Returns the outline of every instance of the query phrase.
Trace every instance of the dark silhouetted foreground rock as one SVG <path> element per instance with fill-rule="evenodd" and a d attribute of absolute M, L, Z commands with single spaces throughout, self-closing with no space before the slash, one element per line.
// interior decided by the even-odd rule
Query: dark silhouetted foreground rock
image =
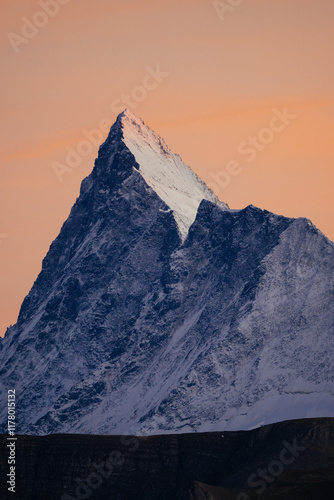
<path fill-rule="evenodd" d="M 81 435 L 17 436 L 16 495 L 8 492 L 6 484 L 7 464 L 7 436 L 1 436 L 1 499 L 14 498 L 22 500 L 71 500 L 75 499 L 124 500 L 165 500 L 169 499 L 192 500 L 217 499 L 236 500 L 259 499 L 315 500 L 330 499 L 334 490 L 334 418 L 296 420 L 269 425 L 251 431 L 153 436 L 146 438 L 141 437 Z"/>

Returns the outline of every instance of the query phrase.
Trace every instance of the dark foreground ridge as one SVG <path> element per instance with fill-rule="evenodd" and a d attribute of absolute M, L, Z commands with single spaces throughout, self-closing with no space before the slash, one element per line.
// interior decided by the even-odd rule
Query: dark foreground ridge
<path fill-rule="evenodd" d="M 40 500 L 71 500 L 75 499 L 124 500 L 219 500 L 275 499 L 280 500 L 319 500 L 332 498 L 334 487 L 334 418 L 287 421 L 262 427 L 251 431 L 202 433 L 156 436 L 148 437 L 76 435 L 17 436 L 16 449 L 16 494 L 8 492 L 6 482 L 8 452 L 6 435 L 0 435 L 1 499 Z"/>

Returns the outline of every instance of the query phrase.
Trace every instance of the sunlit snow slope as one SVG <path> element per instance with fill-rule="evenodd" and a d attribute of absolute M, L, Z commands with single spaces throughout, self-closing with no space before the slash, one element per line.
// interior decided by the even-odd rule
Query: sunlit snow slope
<path fill-rule="evenodd" d="M 145 125 L 142 120 L 126 110 L 121 116 L 122 126 L 124 133 L 124 141 L 126 145 L 133 154 L 139 166 L 139 171 L 147 183 L 172 210 L 183 239 L 185 238 L 191 225 L 195 219 L 198 207 L 202 199 L 205 199 L 219 205 L 223 208 L 228 208 L 226 204 L 222 203 L 206 185 L 189 167 L 182 162 L 180 156 L 171 152 L 163 139 L 155 135 L 153 131 Z"/>

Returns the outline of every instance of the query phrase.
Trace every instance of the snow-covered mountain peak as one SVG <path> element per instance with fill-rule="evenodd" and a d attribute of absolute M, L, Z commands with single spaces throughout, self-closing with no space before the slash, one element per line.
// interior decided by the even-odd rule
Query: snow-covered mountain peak
<path fill-rule="evenodd" d="M 306 219 L 288 219 L 250 205 L 243 210 L 228 210 L 193 172 L 140 119 L 126 111 L 118 117 L 101 149 L 92 172 L 82 183 L 80 195 L 43 261 L 42 270 L 22 305 L 17 324 L 9 328 L 0 346 L 0 432 L 6 434 L 8 387 L 15 387 L 20 415 L 18 433 L 158 434 L 172 432 L 240 430 L 287 419 L 334 416 L 334 300 L 334 245 Z M 180 231 L 184 237 L 196 213 L 195 220 L 185 244 L 180 241 Z"/>
<path fill-rule="evenodd" d="M 118 119 L 120 120 L 122 129 L 123 130 L 124 138 L 131 139 L 138 142 L 138 143 L 142 142 L 158 145 L 162 152 L 167 155 L 172 153 L 169 149 L 163 138 L 157 135 L 146 125 L 142 119 L 127 109 L 126 109 L 119 115 Z"/>
<path fill-rule="evenodd" d="M 172 210 L 182 238 L 186 238 L 189 228 L 195 219 L 200 202 L 205 199 L 228 210 L 228 206 L 224 203 L 220 202 L 216 196 L 206 185 L 182 160 L 179 155 L 173 153 L 162 138 L 154 133 L 143 121 L 127 109 L 117 117 L 122 129 L 123 141 L 135 158 L 140 173 L 147 183 Z"/>

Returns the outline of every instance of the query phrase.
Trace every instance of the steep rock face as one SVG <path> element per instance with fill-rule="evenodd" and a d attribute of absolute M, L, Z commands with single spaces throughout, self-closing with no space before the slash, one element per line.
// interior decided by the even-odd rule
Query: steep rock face
<path fill-rule="evenodd" d="M 101 147 L 92 174 L 83 181 L 79 198 L 44 260 L 41 273 L 22 305 L 17 324 L 6 333 L 1 352 L 1 395 L 5 401 L 7 388 L 16 388 L 20 432 L 38 434 L 57 432 L 104 433 L 147 433 L 250 428 L 257 425 L 292 418 L 333 415 L 333 343 L 334 245 L 306 219 L 288 219 L 250 206 L 242 210 L 229 210 L 205 185 L 140 119 L 126 112 L 119 116 L 106 141 Z M 4 403 L 1 408 L 1 423 L 6 421 Z"/>

